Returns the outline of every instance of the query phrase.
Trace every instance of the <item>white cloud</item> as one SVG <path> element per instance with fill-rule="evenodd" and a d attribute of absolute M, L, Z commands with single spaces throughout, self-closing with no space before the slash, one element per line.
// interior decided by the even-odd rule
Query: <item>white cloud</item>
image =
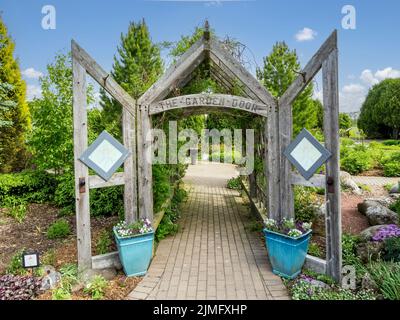
<path fill-rule="evenodd" d="M 20 73 L 25 77 L 31 79 L 37 79 L 43 76 L 43 73 L 34 69 L 35 68 L 28 68 L 24 70 Z"/>
<path fill-rule="evenodd" d="M 317 32 L 309 28 L 305 27 L 301 30 L 299 30 L 295 36 L 295 38 L 298 42 L 309 41 L 313 40 L 317 34 Z"/>
<path fill-rule="evenodd" d="M 393 69 L 392 67 L 388 67 L 377 71 L 375 73 L 369 69 L 365 69 L 361 74 L 359 78 L 361 81 L 361 83 L 354 83 L 347 85 L 343 87 L 339 94 L 341 111 L 346 112 L 354 112 L 359 111 L 371 87 L 388 78 L 400 78 L 400 70 Z"/>
<path fill-rule="evenodd" d="M 27 100 L 30 101 L 34 99 L 35 98 L 41 98 L 42 94 L 41 88 L 39 86 L 35 85 L 27 85 Z"/>

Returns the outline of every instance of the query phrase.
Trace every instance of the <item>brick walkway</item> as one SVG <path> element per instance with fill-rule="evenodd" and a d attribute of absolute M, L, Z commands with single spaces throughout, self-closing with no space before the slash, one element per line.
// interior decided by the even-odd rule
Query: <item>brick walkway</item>
<path fill-rule="evenodd" d="M 128 297 L 128 299 L 238 299 L 288 299 L 287 291 L 280 278 L 272 273 L 262 239 L 259 234 L 249 231 L 247 227 L 252 220 L 247 206 L 243 205 L 242 199 L 237 191 L 233 191 L 225 188 L 226 180 L 235 174 L 234 167 L 223 164 L 203 164 L 189 167 L 185 181 L 190 189 L 189 197 L 182 209 L 182 217 L 180 221 L 180 231 L 174 236 L 168 237 L 160 242 L 148 273 Z M 208 179 L 204 178 L 204 173 L 208 175 Z"/>

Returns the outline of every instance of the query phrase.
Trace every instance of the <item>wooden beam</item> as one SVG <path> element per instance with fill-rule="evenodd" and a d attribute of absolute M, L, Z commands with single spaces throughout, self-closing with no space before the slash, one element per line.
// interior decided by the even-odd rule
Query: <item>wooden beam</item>
<path fill-rule="evenodd" d="M 309 187 L 326 188 L 326 179 L 325 175 L 320 174 L 316 174 L 308 180 L 307 180 L 302 176 L 298 173 L 292 172 L 291 175 L 291 184 L 293 185 L 297 185 Z"/>
<path fill-rule="evenodd" d="M 294 207 L 294 197 L 292 185 L 291 180 L 292 167 L 290 162 L 287 157 L 284 156 L 284 152 L 291 142 L 292 138 L 292 131 L 293 124 L 292 109 L 291 105 L 282 108 L 280 104 L 278 108 L 279 124 L 279 159 L 280 193 L 280 204 L 281 218 L 285 218 L 290 219 L 295 218 Z"/>
<path fill-rule="evenodd" d="M 77 237 L 78 268 L 81 271 L 92 268 L 91 249 L 90 209 L 89 202 L 89 180 L 88 167 L 78 159 L 87 148 L 88 144 L 87 112 L 86 71 L 75 58 L 72 59 L 73 75 L 73 107 L 74 157 L 75 193 Z"/>
<path fill-rule="evenodd" d="M 125 221 L 129 224 L 137 220 L 137 178 L 136 167 L 137 163 L 136 144 L 136 134 L 135 115 L 131 115 L 126 109 L 123 109 L 122 114 L 123 116 L 122 121 L 122 125 L 123 137 L 124 145 L 130 153 L 130 155 L 124 163 L 124 213 Z"/>
<path fill-rule="evenodd" d="M 265 148 L 264 165 L 265 175 L 267 179 L 267 188 L 266 193 L 269 197 L 268 202 L 268 217 L 277 220 L 281 220 L 280 201 L 280 191 L 279 184 L 280 186 L 279 165 L 279 129 L 278 127 L 279 123 L 277 105 L 276 103 L 269 107 L 268 117 L 267 117 L 264 130 L 264 141 L 268 141 Z"/>
<path fill-rule="evenodd" d="M 205 48 L 203 36 L 190 48 L 184 53 L 180 59 L 169 68 L 159 80 L 155 83 L 139 98 L 138 103 L 141 105 L 145 105 L 165 98 L 177 82 L 184 79 L 203 61 L 205 56 L 204 53 Z"/>
<path fill-rule="evenodd" d="M 323 62 L 322 70 L 323 90 L 324 120 L 324 125 L 325 147 L 333 154 L 326 164 L 327 187 L 326 198 L 326 245 L 327 273 L 340 283 L 341 277 L 342 264 L 341 225 L 341 206 L 339 156 L 339 105 L 338 82 L 338 51 L 336 49 L 331 52 L 326 61 Z"/>
<path fill-rule="evenodd" d="M 250 99 L 237 96 L 222 94 L 194 94 L 176 97 L 154 103 L 150 105 L 149 115 L 152 115 L 175 109 L 202 107 L 215 108 L 227 108 L 245 111 L 263 116 L 267 116 L 268 110 L 267 106 Z"/>
<path fill-rule="evenodd" d="M 337 45 L 337 32 L 335 29 L 332 34 L 328 38 L 316 53 L 310 60 L 300 74 L 289 87 L 280 99 L 280 105 L 284 107 L 289 107 L 300 93 L 303 91 L 308 84 L 315 76 L 321 68 L 324 61 L 325 61 L 332 51 L 336 49 Z"/>
<path fill-rule="evenodd" d="M 90 189 L 95 189 L 109 187 L 121 185 L 124 185 L 125 183 L 124 173 L 122 172 L 117 172 L 107 181 L 105 181 L 97 175 L 89 176 L 89 185 Z"/>
<path fill-rule="evenodd" d="M 256 95 L 248 84 L 243 82 L 242 80 L 237 77 L 235 73 L 231 70 L 230 70 L 228 66 L 223 63 L 225 62 L 221 60 L 212 52 L 210 52 L 210 58 L 213 63 L 212 64 L 213 68 L 217 70 L 218 73 L 226 79 L 232 79 L 229 81 L 232 85 L 236 82 L 237 82 L 242 85 L 242 89 L 246 94 L 249 98 L 265 103 L 265 102 Z"/>
<path fill-rule="evenodd" d="M 73 59 L 75 59 L 98 84 L 102 87 L 116 100 L 134 116 L 135 114 L 135 100 L 112 78 L 110 74 L 104 71 L 91 56 L 72 39 L 72 53 Z"/>
<path fill-rule="evenodd" d="M 210 38 L 210 47 L 211 53 L 210 58 L 213 59 L 213 54 L 243 83 L 250 88 L 253 93 L 265 104 L 269 106 L 275 104 L 275 100 L 273 97 L 261 83 L 255 79 L 255 77 L 246 70 L 230 53 L 216 38 Z M 218 61 L 214 61 L 214 63 L 218 64 Z"/>

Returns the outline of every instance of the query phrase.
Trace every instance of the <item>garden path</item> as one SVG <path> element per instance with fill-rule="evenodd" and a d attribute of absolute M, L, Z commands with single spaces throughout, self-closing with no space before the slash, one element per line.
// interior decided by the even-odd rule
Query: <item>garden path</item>
<path fill-rule="evenodd" d="M 204 162 L 200 162 L 196 166 L 189 166 L 184 182 L 190 190 L 188 200 L 183 204 L 180 222 L 180 230 L 175 236 L 171 236 L 161 241 L 147 274 L 127 298 L 132 300 L 155 299 L 166 299 L 170 300 L 181 299 L 235 299 L 239 300 L 254 299 L 289 299 L 287 291 L 280 278 L 272 273 L 262 238 L 258 233 L 250 231 L 248 227 L 252 220 L 248 206 L 245 206 L 238 191 L 226 189 L 227 179 L 237 175 L 234 165 Z"/>
<path fill-rule="evenodd" d="M 352 176 L 352 179 L 358 184 L 360 184 L 372 186 L 378 186 L 393 185 L 399 182 L 400 181 L 400 177 L 390 177 L 370 176 Z"/>

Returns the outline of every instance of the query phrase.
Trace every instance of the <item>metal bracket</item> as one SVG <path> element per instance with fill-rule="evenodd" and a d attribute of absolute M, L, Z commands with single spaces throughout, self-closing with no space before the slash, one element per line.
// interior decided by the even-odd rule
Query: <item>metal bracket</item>
<path fill-rule="evenodd" d="M 86 181 L 84 177 L 80 177 L 79 180 L 79 193 L 85 193 L 86 191 Z"/>

